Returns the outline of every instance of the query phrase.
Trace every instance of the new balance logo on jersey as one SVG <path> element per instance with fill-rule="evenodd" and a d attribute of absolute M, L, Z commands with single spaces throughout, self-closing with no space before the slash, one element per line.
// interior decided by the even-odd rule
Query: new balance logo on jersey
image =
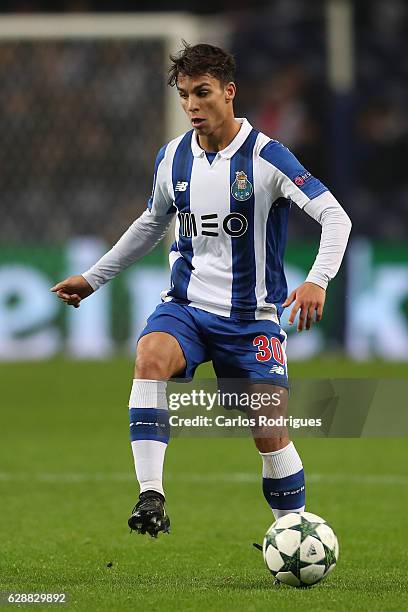
<path fill-rule="evenodd" d="M 285 371 L 283 366 L 273 365 L 271 369 L 270 368 L 269 373 L 273 373 L 281 375 L 284 375 Z"/>
<path fill-rule="evenodd" d="M 175 189 L 175 191 L 184 192 L 185 192 L 187 188 L 189 183 L 186 181 L 177 181 Z"/>

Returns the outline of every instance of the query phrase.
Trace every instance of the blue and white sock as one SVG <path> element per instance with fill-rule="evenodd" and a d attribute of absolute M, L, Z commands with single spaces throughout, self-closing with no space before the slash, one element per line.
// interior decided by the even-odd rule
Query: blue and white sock
<path fill-rule="evenodd" d="M 170 432 L 166 390 L 167 383 L 163 381 L 142 379 L 134 379 L 129 401 L 130 435 L 137 479 L 139 483 L 141 493 L 148 490 L 155 490 L 164 496 L 163 483 L 162 484 L 164 459 Z"/>
<path fill-rule="evenodd" d="M 303 512 L 305 507 L 305 487 L 304 474 L 302 462 L 292 441 L 287 446 L 279 450 L 266 453 L 260 453 L 263 461 L 263 468 L 262 472 L 263 480 L 263 492 L 266 499 L 271 508 L 276 519 L 291 512 Z"/>

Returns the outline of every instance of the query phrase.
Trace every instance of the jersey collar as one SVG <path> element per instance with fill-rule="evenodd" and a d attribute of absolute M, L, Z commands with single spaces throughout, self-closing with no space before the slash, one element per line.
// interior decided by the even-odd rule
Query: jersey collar
<path fill-rule="evenodd" d="M 219 156 L 224 158 L 229 159 L 234 155 L 243 144 L 253 128 L 246 118 L 235 118 L 241 124 L 241 128 L 235 137 L 227 147 L 217 153 Z M 194 130 L 193 129 L 191 141 L 191 148 L 194 157 L 204 157 L 205 152 L 198 144 Z"/>

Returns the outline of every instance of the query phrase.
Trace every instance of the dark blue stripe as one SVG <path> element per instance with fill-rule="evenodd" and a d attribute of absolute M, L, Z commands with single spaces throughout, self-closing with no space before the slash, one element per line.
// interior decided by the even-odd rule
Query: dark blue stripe
<path fill-rule="evenodd" d="M 266 249 L 265 272 L 265 279 L 267 294 L 265 301 L 276 305 L 278 317 L 283 313 L 282 304 L 287 296 L 287 284 L 284 269 L 284 255 L 287 237 L 287 230 L 290 206 L 290 202 L 284 198 L 279 198 L 272 206 L 268 215 L 266 226 Z"/>
<path fill-rule="evenodd" d="M 261 157 L 276 167 L 282 172 L 293 182 L 296 177 L 300 177 L 306 173 L 308 174 L 304 167 L 288 148 L 277 141 L 272 140 L 264 146 L 260 153 Z M 303 185 L 297 187 L 310 199 L 312 199 L 329 189 L 319 180 L 312 176 L 308 176 Z"/>
<path fill-rule="evenodd" d="M 193 156 L 191 148 L 191 144 L 192 130 L 184 135 L 177 148 L 173 159 L 172 174 L 172 180 L 175 199 L 175 206 L 179 212 L 187 213 L 190 212 L 190 186 L 193 161 Z M 177 260 L 173 266 L 171 276 L 171 288 L 167 295 L 175 297 L 188 304 L 187 290 L 191 275 L 193 251 L 191 237 L 185 237 L 180 235 L 178 241 L 178 250 L 183 256 Z M 176 191 L 177 181 L 189 183 L 185 191 Z"/>
<path fill-rule="evenodd" d="M 172 296 L 176 301 L 185 304 L 189 304 L 190 302 L 187 297 L 187 289 L 191 275 L 191 268 L 190 266 L 184 257 L 179 257 L 173 265 L 171 273 L 171 287 L 167 294 L 168 296 Z"/>
<path fill-rule="evenodd" d="M 263 478 L 263 493 L 269 505 L 273 508 L 283 510 L 297 509 L 305 505 L 305 492 L 304 471 L 302 468 L 299 472 L 284 478 L 277 479 L 267 478 Z"/>
<path fill-rule="evenodd" d="M 213 162 L 217 154 L 218 153 L 212 152 L 207 152 L 206 150 L 205 154 L 210 164 Z"/>
<path fill-rule="evenodd" d="M 248 228 L 244 235 L 239 237 L 231 237 L 232 259 L 232 282 L 231 317 L 235 316 L 245 319 L 255 319 L 255 311 L 257 306 L 255 290 L 256 280 L 256 268 L 254 244 L 254 220 L 255 188 L 253 174 L 253 149 L 259 132 L 253 129 L 244 143 L 231 159 L 230 164 L 230 189 L 236 178 L 236 172 L 244 171 L 253 187 L 252 196 L 247 200 L 238 202 L 230 192 L 230 213 L 237 212 L 244 215 L 248 222 Z"/>
<path fill-rule="evenodd" d="M 155 189 L 158 169 L 161 162 L 164 158 L 166 150 L 168 145 L 166 143 L 159 151 L 156 157 L 154 169 L 153 185 L 152 189 L 152 193 L 148 201 L 148 202 L 147 206 L 149 210 L 151 210 L 153 203 Z"/>
<path fill-rule="evenodd" d="M 170 433 L 169 417 L 167 409 L 143 408 L 129 408 L 130 434 L 131 441 L 144 440 L 154 440 L 168 444 Z"/>

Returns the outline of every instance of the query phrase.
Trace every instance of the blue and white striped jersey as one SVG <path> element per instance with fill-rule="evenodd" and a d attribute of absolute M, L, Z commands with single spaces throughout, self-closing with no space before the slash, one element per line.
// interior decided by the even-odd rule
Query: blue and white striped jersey
<path fill-rule="evenodd" d="M 320 181 L 310 175 L 289 150 L 280 143 L 253 129 L 247 120 L 240 118 L 241 128 L 233 141 L 223 150 L 218 152 L 211 163 L 198 144 L 193 130 L 173 140 L 159 151 L 156 161 L 153 191 L 147 207 L 156 216 L 176 214 L 175 240 L 169 254 L 171 273 L 171 287 L 160 295 L 163 301 L 173 300 L 223 316 L 249 320 L 266 319 L 278 321 L 287 292 L 283 263 L 289 210 L 292 201 L 301 207 L 328 189 Z"/>

